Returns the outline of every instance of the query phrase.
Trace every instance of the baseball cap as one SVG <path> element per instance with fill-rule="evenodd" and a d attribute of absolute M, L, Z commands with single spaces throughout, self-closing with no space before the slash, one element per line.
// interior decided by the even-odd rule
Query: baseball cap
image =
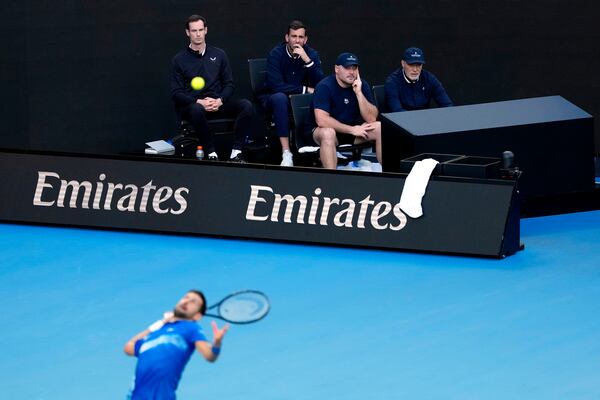
<path fill-rule="evenodd" d="M 425 59 L 424 54 L 422 50 L 416 47 L 408 47 L 404 52 L 402 59 L 403 60 L 408 64 L 423 64 L 425 63 Z"/>
<path fill-rule="evenodd" d="M 359 65 L 359 61 L 357 56 L 351 53 L 345 52 L 346 53 L 341 53 L 337 58 L 335 65 L 339 65 L 345 67 L 347 67 L 353 65 Z"/>

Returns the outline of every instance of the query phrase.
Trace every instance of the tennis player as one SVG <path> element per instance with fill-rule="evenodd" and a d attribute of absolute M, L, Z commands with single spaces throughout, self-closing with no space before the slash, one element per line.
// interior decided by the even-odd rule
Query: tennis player
<path fill-rule="evenodd" d="M 215 362 L 219 355 L 223 338 L 229 328 L 228 323 L 220 329 L 212 321 L 213 343 L 209 342 L 197 321 L 201 319 L 206 310 L 206 299 L 202 292 L 197 290 L 189 290 L 179 301 L 172 312 L 165 313 L 164 318 L 155 322 L 146 329 L 133 337 L 125 344 L 124 350 L 127 355 L 138 357 L 134 380 L 129 395 L 131 400 L 162 399 L 169 400 L 177 398 L 175 393 L 183 371 L 195 348 L 209 362 Z"/>

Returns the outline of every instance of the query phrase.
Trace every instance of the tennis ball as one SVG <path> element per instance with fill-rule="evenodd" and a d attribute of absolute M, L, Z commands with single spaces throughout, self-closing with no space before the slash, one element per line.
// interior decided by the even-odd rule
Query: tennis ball
<path fill-rule="evenodd" d="M 194 77 L 191 81 L 191 87 L 195 90 L 200 90 L 204 88 L 205 84 L 205 80 L 201 77 L 197 76 L 198 77 Z"/>

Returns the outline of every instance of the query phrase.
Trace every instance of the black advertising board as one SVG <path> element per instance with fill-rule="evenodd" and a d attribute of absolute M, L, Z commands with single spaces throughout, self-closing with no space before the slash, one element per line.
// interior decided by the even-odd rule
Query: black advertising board
<path fill-rule="evenodd" d="M 409 218 L 398 206 L 406 175 L 399 174 L 335 171 L 307 168 L 282 168 L 273 166 L 202 162 L 181 160 L 90 156 L 2 151 L 0 155 L 0 183 L 3 192 L 0 198 L 0 219 L 4 221 L 138 230 L 353 246 L 504 257 L 517 251 L 519 244 L 519 221 L 514 181 L 432 178 L 422 202 L 424 215 L 416 219 Z"/>

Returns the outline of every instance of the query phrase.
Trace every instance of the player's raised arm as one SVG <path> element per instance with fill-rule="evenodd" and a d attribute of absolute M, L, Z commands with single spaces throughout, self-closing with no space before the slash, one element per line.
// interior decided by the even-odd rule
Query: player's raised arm
<path fill-rule="evenodd" d="M 197 351 L 201 353 L 204 358 L 208 361 L 213 362 L 217 359 L 220 353 L 221 349 L 222 341 L 224 337 L 230 326 L 229 324 L 225 324 L 220 330 L 214 320 L 211 324 L 213 332 L 213 340 L 212 344 L 205 341 L 197 341 L 195 344 Z"/>
<path fill-rule="evenodd" d="M 378 114 L 377 107 L 368 100 L 365 96 L 363 92 L 363 83 L 360 77 L 360 72 L 358 67 L 356 73 L 356 78 L 352 85 L 353 90 L 356 95 L 359 106 L 361 116 L 365 122 L 370 123 L 375 122 L 377 118 Z"/>

